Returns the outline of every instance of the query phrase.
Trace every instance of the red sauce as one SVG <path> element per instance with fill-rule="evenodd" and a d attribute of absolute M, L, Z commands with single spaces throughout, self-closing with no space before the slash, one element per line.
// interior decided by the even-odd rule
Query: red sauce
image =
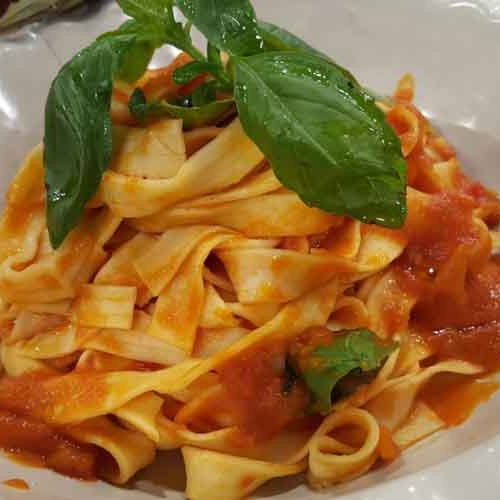
<path fill-rule="evenodd" d="M 495 194 L 457 169 L 450 171 L 452 176 L 445 188 L 437 181 L 434 163 L 453 160 L 457 153 L 446 141 L 432 130 L 425 118 L 409 101 L 401 98 L 397 92 L 395 100 L 415 114 L 419 123 L 419 134 L 417 142 L 407 158 L 409 185 L 426 194 L 410 192 L 408 198 L 408 215 L 404 230 L 408 238 L 408 246 L 393 268 L 396 274 L 395 293 L 387 295 L 383 310 L 386 325 L 394 325 L 393 331 L 405 329 L 408 318 L 401 316 L 402 292 L 417 302 L 409 320 L 433 350 L 438 359 L 460 359 L 483 365 L 488 370 L 500 370 L 500 265 L 490 258 L 488 244 L 483 245 L 473 219 L 480 216 L 490 228 L 500 222 L 500 202 Z M 400 136 L 406 134 L 410 121 L 406 124 L 402 113 L 403 124 L 387 118 Z M 404 95 L 413 88 L 409 80 L 401 88 Z"/>
<path fill-rule="evenodd" d="M 477 203 L 472 197 L 459 193 L 444 192 L 432 195 L 429 203 L 416 207 L 410 204 L 410 212 L 405 229 L 408 235 L 409 243 L 403 255 L 396 264 L 397 280 L 401 289 L 417 297 L 418 301 L 412 312 L 411 320 L 440 359 L 460 359 L 480 364 L 489 370 L 500 370 L 500 266 L 493 260 L 483 263 L 488 254 L 477 256 L 473 247 L 480 240 L 472 223 L 472 213 Z M 452 255 L 454 266 L 444 285 L 436 280 L 439 271 L 450 264 Z M 475 258 L 473 267 L 470 258 Z"/>
<path fill-rule="evenodd" d="M 381 425 L 380 428 L 380 434 L 379 441 L 377 446 L 377 450 L 380 457 L 384 462 L 392 462 L 401 454 L 401 450 L 398 446 L 394 441 L 391 433 L 385 426 Z"/>
<path fill-rule="evenodd" d="M 83 404 L 96 404 L 107 394 L 106 373 L 99 374 L 89 377 L 84 373 L 73 372 L 62 376 L 51 376 L 36 374 L 25 375 L 20 377 L 8 377 L 0 378 L 0 409 L 6 410 L 19 415 L 32 417 L 42 421 L 50 421 L 53 417 L 53 410 L 64 401 L 77 406 Z"/>
<path fill-rule="evenodd" d="M 500 369 L 500 265 L 494 262 L 489 262 L 478 273 L 469 273 L 466 279 L 464 299 L 458 302 L 454 296 L 446 293 L 432 293 L 432 286 L 427 286 L 431 293 L 422 296 L 412 312 L 412 321 L 426 341 L 440 359 L 460 359 L 481 365 L 491 372 Z"/>
<path fill-rule="evenodd" d="M 465 195 L 473 199 L 474 201 L 475 208 L 480 208 L 482 212 L 482 217 L 490 227 L 497 226 L 500 222 L 500 203 L 497 194 L 487 189 L 480 183 L 471 179 L 461 172 L 458 172 L 456 181 L 458 190 Z"/>
<path fill-rule="evenodd" d="M 39 466 L 44 466 L 68 476 L 89 480 L 95 478 L 99 453 L 99 449 L 93 446 L 77 443 L 65 434 L 65 428 L 49 425 L 52 415 L 52 409 L 60 403 L 77 405 L 100 399 L 105 395 L 106 388 L 101 378 L 95 376 L 90 379 L 84 374 L 71 373 L 63 376 L 45 376 L 38 374 L 32 374 L 19 377 L 0 377 L 0 448 L 23 458 L 27 456 Z"/>
<path fill-rule="evenodd" d="M 218 372 L 223 386 L 223 395 L 214 403 L 219 411 L 224 410 L 228 411 L 237 425 L 252 442 L 270 438 L 292 422 L 302 417 L 309 402 L 309 397 L 305 388 L 300 383 L 295 383 L 289 391 L 285 391 L 284 359 L 285 347 L 276 344 L 268 346 L 260 346 L 255 350 L 247 352 L 225 363 Z"/>
<path fill-rule="evenodd" d="M 21 465 L 33 468 L 45 468 L 45 464 L 43 459 L 38 455 L 31 453 L 27 451 L 17 449 L 14 451 L 5 451 L 5 453 L 10 460 Z"/>
<path fill-rule="evenodd" d="M 498 383 L 472 380 L 468 377 L 454 374 L 440 374 L 432 379 L 423 390 L 421 394 L 421 398 L 448 426 L 454 426 L 459 425 L 469 418 L 476 407 L 481 403 L 487 401 L 490 397 L 499 387 Z"/>
<path fill-rule="evenodd" d="M 472 220 L 472 213 L 475 205 L 470 198 L 454 192 L 443 192 L 438 194 L 430 195 L 422 204 L 419 199 L 414 200 L 410 198 L 408 218 L 404 228 L 408 238 L 408 245 L 399 265 L 410 269 L 417 274 L 423 272 L 427 273 L 428 269 L 433 268 L 437 271 L 449 258 L 459 245 L 472 246 L 478 239 Z"/>
<path fill-rule="evenodd" d="M 4 410 L 0 410 L 0 448 L 8 451 L 13 454 L 26 452 L 38 458 L 42 464 L 56 471 L 68 476 L 87 480 L 96 478 L 96 469 L 97 449 L 92 446 L 78 444 L 47 424 L 28 417 L 23 417 Z"/>
<path fill-rule="evenodd" d="M 25 490 L 29 490 L 29 486 L 27 482 L 22 479 L 14 478 L 12 479 L 6 480 L 1 483 L 12 488 L 27 491 Z"/>

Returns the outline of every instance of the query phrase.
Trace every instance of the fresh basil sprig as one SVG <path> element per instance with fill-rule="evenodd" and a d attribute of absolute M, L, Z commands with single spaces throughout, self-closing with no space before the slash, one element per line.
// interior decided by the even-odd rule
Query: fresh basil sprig
<path fill-rule="evenodd" d="M 331 344 L 317 347 L 311 354 L 304 358 L 293 359 L 292 362 L 296 372 L 302 378 L 312 394 L 314 399 L 311 411 L 325 414 L 330 411 L 332 403 L 332 392 L 346 377 L 352 376 L 360 381 L 364 380 L 360 375 L 364 373 L 372 374 L 376 370 L 380 368 L 384 361 L 396 348 L 397 344 L 383 345 L 371 331 L 364 329 L 347 331 L 345 335 L 340 337 L 332 334 L 332 340 Z"/>
<path fill-rule="evenodd" d="M 191 55 L 195 61 L 174 73 L 174 79 L 181 84 L 187 83 L 203 73 L 211 74 L 208 86 L 199 88 L 192 97 L 197 105 L 186 108 L 165 102 L 148 103 L 138 93 L 129 105 L 134 115 L 141 119 L 157 116 L 182 117 L 187 128 L 209 122 L 233 105 L 233 100 L 216 101 L 214 89 L 234 94 L 241 120 L 247 134 L 267 156 L 282 183 L 299 194 L 306 203 L 329 212 L 350 215 L 364 221 L 394 227 L 402 226 L 406 213 L 406 168 L 399 141 L 370 96 L 346 70 L 296 36 L 274 25 L 258 21 L 250 0 L 117 0 L 123 11 L 132 18 L 117 30 L 103 35 L 64 66 L 52 84 L 45 109 L 45 172 L 47 191 L 47 223 L 52 245 L 56 249 L 81 218 L 86 203 L 94 194 L 111 159 L 112 139 L 110 106 L 113 82 L 117 77 L 133 83 L 145 70 L 155 49 L 168 43 Z M 191 25 L 196 26 L 208 39 L 207 57 L 194 47 L 190 34 Z M 178 7 L 189 21 L 184 26 L 174 18 L 173 6 Z M 221 50 L 231 57 L 227 66 L 221 64 Z"/>

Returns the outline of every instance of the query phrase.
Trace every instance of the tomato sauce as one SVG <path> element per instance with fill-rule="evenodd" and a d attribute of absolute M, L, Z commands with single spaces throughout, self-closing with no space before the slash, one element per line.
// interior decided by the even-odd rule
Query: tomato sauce
<path fill-rule="evenodd" d="M 96 448 L 92 446 L 79 444 L 68 438 L 47 424 L 28 417 L 20 416 L 8 411 L 0 410 L 0 448 L 14 454 L 26 452 L 39 459 L 41 464 L 67 476 L 88 480 L 96 478 L 96 464 L 98 453 Z"/>
<path fill-rule="evenodd" d="M 13 479 L 6 480 L 1 483 L 5 485 L 12 488 L 26 491 L 29 490 L 29 486 L 27 482 L 22 479 L 17 478 L 13 478 Z"/>
<path fill-rule="evenodd" d="M 490 397 L 499 387 L 499 383 L 473 380 L 466 376 L 454 374 L 439 374 L 430 381 L 423 390 L 420 396 L 423 401 L 444 421 L 447 426 L 454 426 L 459 425 L 468 419 L 476 407 L 481 403 L 488 400 Z"/>
<path fill-rule="evenodd" d="M 377 450 L 379 454 L 381 460 L 385 462 L 392 462 L 401 454 L 401 450 L 394 441 L 391 433 L 385 426 L 381 425 L 380 428 L 380 434 L 379 441 L 377 446 Z"/>
<path fill-rule="evenodd" d="M 408 217 L 404 230 L 408 238 L 408 245 L 402 257 L 399 261 L 399 267 L 411 271 L 415 276 L 420 278 L 429 273 L 429 269 L 434 269 L 434 275 L 438 272 L 439 268 L 451 257 L 456 248 L 460 245 L 472 246 L 478 239 L 477 232 L 473 224 L 472 216 L 474 204 L 470 198 L 454 192 L 444 192 L 439 194 L 429 195 L 424 202 L 410 200 Z"/>
<path fill-rule="evenodd" d="M 304 416 L 305 410 L 309 403 L 309 397 L 305 388 L 297 381 L 286 391 L 285 360 L 285 346 L 275 345 L 269 345 L 247 352 L 225 363 L 218 372 L 224 389 L 224 396 L 217 402 L 219 411 L 222 407 L 228 410 L 239 428 L 254 441 L 267 440 L 288 425 Z"/>
<path fill-rule="evenodd" d="M 500 203 L 497 194 L 487 189 L 480 183 L 471 179 L 466 175 L 461 172 L 459 172 L 456 177 L 457 189 L 463 194 L 473 199 L 474 201 L 475 208 L 480 209 L 481 216 L 490 227 L 494 227 L 500 223 Z"/>
<path fill-rule="evenodd" d="M 102 456 L 98 447 L 76 442 L 65 433 L 64 427 L 50 425 L 51 408 L 61 402 L 70 401 L 77 393 L 80 398 L 101 398 L 104 394 L 104 388 L 97 383 L 91 384 L 88 379 L 71 374 L 55 377 L 38 374 L 31 374 L 18 377 L 0 377 L 0 448 L 20 458 L 23 463 L 26 456 L 30 465 L 47 467 L 67 476 L 88 480 L 96 479 L 98 460 Z"/>
<path fill-rule="evenodd" d="M 432 349 L 438 359 L 459 359 L 482 365 L 488 371 L 500 370 L 500 264 L 490 257 L 490 246 L 484 245 L 473 217 L 479 217 L 491 228 L 500 222 L 500 204 L 497 195 L 463 173 L 458 166 L 450 169 L 445 183 L 440 183 L 433 168 L 436 163 L 453 161 L 456 157 L 456 151 L 431 128 L 426 118 L 406 99 L 398 95 L 401 90 L 403 96 L 412 95 L 413 83 L 408 78 L 395 95 L 395 101 L 413 113 L 419 124 L 418 139 L 407 157 L 409 185 L 419 192 L 410 191 L 408 195 L 408 217 L 403 229 L 408 239 L 406 250 L 393 266 L 397 292 L 386 301 L 384 314 L 395 317 L 394 325 L 401 329 L 401 324 L 397 322 L 400 306 L 397 297 L 405 294 L 417 303 L 412 309 L 410 322 Z M 399 136 L 403 136 L 414 121 L 403 113 L 387 118 Z M 473 385 L 461 388 L 468 394 L 479 389 Z"/>
<path fill-rule="evenodd" d="M 481 365 L 488 371 L 495 371 L 500 369 L 500 265 L 494 262 L 489 262 L 478 273 L 469 273 L 466 279 L 464 300 L 458 302 L 452 294 L 440 293 L 433 293 L 432 285 L 428 283 L 426 293 L 421 296 L 419 301 L 412 312 L 412 322 L 436 355 L 441 359 L 459 359 Z M 421 281 L 414 277 L 415 282 L 420 282 L 420 287 L 424 288 Z"/>

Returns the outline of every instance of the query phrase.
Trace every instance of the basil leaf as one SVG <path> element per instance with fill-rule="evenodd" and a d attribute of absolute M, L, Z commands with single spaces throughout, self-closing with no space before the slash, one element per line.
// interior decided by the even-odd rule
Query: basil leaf
<path fill-rule="evenodd" d="M 223 69 L 223 65 L 222 64 L 220 50 L 209 42 L 207 44 L 207 60 L 212 64 L 216 66 L 221 70 Z"/>
<path fill-rule="evenodd" d="M 300 359 L 296 362 L 300 375 L 314 396 L 314 402 L 312 411 L 325 414 L 330 410 L 332 394 L 337 385 L 342 383 L 342 379 L 349 376 L 358 377 L 362 373 L 366 373 L 372 377 L 374 371 L 381 367 L 386 358 L 395 350 L 397 344 L 385 345 L 378 340 L 375 334 L 365 329 L 348 331 L 344 337 L 333 336 L 331 345 L 317 347 L 311 354 L 304 359 Z M 358 381 L 364 382 L 361 376 Z"/>
<path fill-rule="evenodd" d="M 400 141 L 371 97 L 336 66 L 322 58 L 303 52 L 269 52 L 246 58 L 234 58 L 235 84 L 235 97 L 241 122 L 247 134 L 268 158 L 277 176 L 284 185 L 299 194 L 305 203 L 331 213 L 349 215 L 366 223 L 374 223 L 393 228 L 402 226 L 406 216 L 406 164 L 401 152 Z"/>
<path fill-rule="evenodd" d="M 147 68 L 152 57 L 155 49 L 161 45 L 161 41 L 158 37 L 158 34 L 150 30 L 144 29 L 144 27 L 134 20 L 128 20 L 120 26 L 117 30 L 105 33 L 98 37 L 97 42 L 109 38 L 114 38 L 119 35 L 130 35 L 134 37 L 135 42 L 130 48 L 124 56 L 116 76 L 119 79 L 132 83 L 142 76 Z"/>
<path fill-rule="evenodd" d="M 202 126 L 211 125 L 217 122 L 220 117 L 227 112 L 234 106 L 234 102 L 231 98 L 227 100 L 217 101 L 198 107 L 192 107 L 188 108 L 171 104 L 166 102 L 162 102 L 161 105 L 166 114 L 172 118 L 183 119 L 183 126 L 185 130 L 191 130 Z"/>
<path fill-rule="evenodd" d="M 111 158 L 112 148 L 111 118 L 109 113 L 114 75 L 118 72 L 124 58 L 134 46 L 136 39 L 135 35 L 116 32 L 113 36 L 109 35 L 98 40 L 78 54 L 62 68 L 52 84 L 45 107 L 45 125 L 44 148 L 45 180 L 47 195 L 47 224 L 52 245 L 55 249 L 61 244 L 70 230 L 76 226 L 81 219 L 86 202 L 94 195 Z"/>
<path fill-rule="evenodd" d="M 161 109 L 158 105 L 159 100 L 152 103 L 147 103 L 145 95 L 140 88 L 136 88 L 132 93 L 130 97 L 128 106 L 130 112 L 138 122 L 142 123 L 146 120 L 148 116 L 155 116 L 155 113 L 161 113 Z"/>
<path fill-rule="evenodd" d="M 144 41 L 136 43 L 125 57 L 125 59 L 121 66 L 121 67 L 116 76 L 119 79 L 131 83 L 135 82 L 143 75 L 149 64 L 156 48 L 156 46 L 151 42 Z"/>
<path fill-rule="evenodd" d="M 132 113 L 141 123 L 148 119 L 166 117 L 181 119 L 183 120 L 184 129 L 189 130 L 199 127 L 216 123 L 219 118 L 234 106 L 234 102 L 232 99 L 217 101 L 198 107 L 187 107 L 179 106 L 163 101 L 156 101 L 147 103 L 144 95 L 140 89 L 136 89 L 133 93 L 129 102 L 129 108 Z"/>
<path fill-rule="evenodd" d="M 270 51 L 279 51 L 298 50 L 310 53 L 317 56 L 330 60 L 330 57 L 316 49 L 300 38 L 288 31 L 274 24 L 258 20 L 258 26 L 259 32 L 264 42 L 264 47 Z"/>
<path fill-rule="evenodd" d="M 188 23 L 187 29 L 179 22 L 175 20 L 173 9 L 173 0 L 117 0 L 119 5 L 125 13 L 134 19 L 140 26 L 142 32 L 150 39 L 155 40 L 156 49 L 164 44 L 171 44 L 197 58 L 202 58 L 201 53 L 193 46 L 189 29 L 190 25 Z"/>
<path fill-rule="evenodd" d="M 176 5 L 188 20 L 192 22 L 210 43 L 232 55 L 248 55 L 258 53 L 261 49 L 262 41 L 258 31 L 257 22 L 254 10 L 249 0 L 175 0 Z"/>
<path fill-rule="evenodd" d="M 174 82 L 178 85 L 185 85 L 193 80 L 197 77 L 204 73 L 210 73 L 217 72 L 218 68 L 212 64 L 207 62 L 201 61 L 193 61 L 189 63 L 176 69 L 173 74 L 173 78 Z"/>
<path fill-rule="evenodd" d="M 191 95 L 191 101 L 193 107 L 200 107 L 211 103 L 216 101 L 216 81 L 210 81 L 196 88 Z"/>
<path fill-rule="evenodd" d="M 168 24 L 170 23 L 171 19 L 173 4 L 172 0 L 116 0 L 123 12 L 143 25 Z"/>
<path fill-rule="evenodd" d="M 215 70 L 211 73 L 216 77 L 218 88 L 224 92 L 232 94 L 233 92 L 234 84 L 230 70 L 230 63 L 228 63 L 228 70 L 223 64 L 221 58 L 220 50 L 209 42 L 208 41 L 207 48 L 207 59 L 213 66 Z"/>
<path fill-rule="evenodd" d="M 353 75 L 347 70 L 338 65 L 327 55 L 316 49 L 300 38 L 288 31 L 276 25 L 262 21 L 258 21 L 259 32 L 264 40 L 264 46 L 267 51 L 290 51 L 292 50 L 305 52 L 325 59 L 333 64 L 343 72 L 346 77 L 357 83 L 357 82 Z"/>

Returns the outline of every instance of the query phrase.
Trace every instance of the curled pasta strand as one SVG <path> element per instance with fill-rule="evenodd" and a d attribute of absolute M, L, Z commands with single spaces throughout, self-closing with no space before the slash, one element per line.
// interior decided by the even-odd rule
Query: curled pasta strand
<path fill-rule="evenodd" d="M 354 408 L 347 408 L 341 411 L 333 413 L 324 420 L 309 442 L 309 464 L 308 479 L 313 488 L 321 488 L 355 478 L 361 475 L 371 467 L 377 458 L 377 448 L 380 434 L 379 425 L 373 416 L 365 410 Z M 354 427 L 364 433 L 363 441 L 360 446 L 351 446 L 329 436 L 337 430 L 345 426 Z"/>

